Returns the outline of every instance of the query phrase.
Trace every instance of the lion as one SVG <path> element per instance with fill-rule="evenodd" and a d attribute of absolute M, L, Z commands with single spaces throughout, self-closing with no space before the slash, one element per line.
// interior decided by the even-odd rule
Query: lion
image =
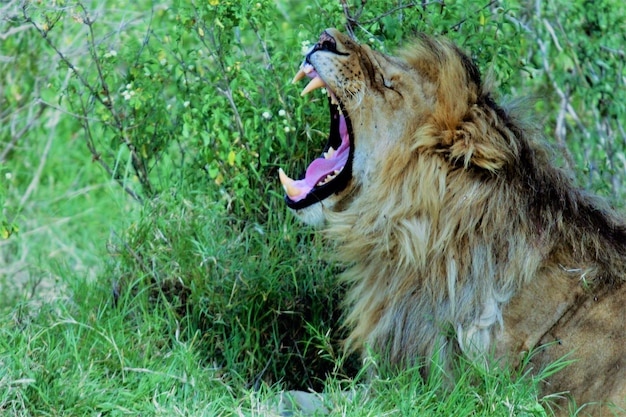
<path fill-rule="evenodd" d="M 392 56 L 372 50 L 334 29 L 326 29 L 307 55 L 294 81 L 310 78 L 301 95 L 324 87 L 330 102 L 330 134 L 322 155 L 313 161 L 299 181 L 289 178 L 281 168 L 279 172 L 287 206 L 304 222 L 319 227 L 346 268 L 341 277 L 347 285 L 345 321 L 351 332 L 346 341 L 348 348 L 375 352 L 394 370 L 421 363 L 419 359 L 437 356 L 447 361 L 460 354 L 478 362 L 491 351 L 515 366 L 525 354 L 534 349 L 531 365 L 536 371 L 567 355 L 574 362 L 551 376 L 541 385 L 545 394 L 559 393 L 556 415 L 567 415 L 569 408 L 591 403 L 581 411 L 595 416 L 621 414 L 626 408 L 626 224 L 605 202 L 577 187 L 570 174 L 553 163 L 553 156 L 537 127 L 526 121 L 517 105 L 498 105 L 473 60 L 447 40 L 420 34 L 413 45 Z"/>

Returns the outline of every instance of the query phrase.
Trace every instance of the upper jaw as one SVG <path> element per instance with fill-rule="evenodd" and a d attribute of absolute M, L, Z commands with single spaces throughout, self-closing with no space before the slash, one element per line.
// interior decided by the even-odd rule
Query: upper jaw
<path fill-rule="evenodd" d="M 325 88 L 328 96 L 331 120 L 329 136 L 321 156 L 313 161 L 308 167 L 304 175 L 298 180 L 293 180 L 286 175 L 283 170 L 279 168 L 279 176 L 286 193 L 285 200 L 288 207 L 297 210 L 308 207 L 344 190 L 352 178 L 353 142 L 352 124 L 340 99 L 337 95 L 317 72 L 310 59 L 313 54 L 322 51 L 345 55 L 337 50 L 336 41 L 328 32 L 324 32 L 319 41 L 311 50 L 293 80 L 294 83 L 306 77 L 312 79 L 301 92 L 302 96 L 320 88 Z"/>

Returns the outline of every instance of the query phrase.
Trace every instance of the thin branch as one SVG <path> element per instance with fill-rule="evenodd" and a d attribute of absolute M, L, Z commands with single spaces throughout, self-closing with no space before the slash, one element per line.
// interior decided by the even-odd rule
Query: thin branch
<path fill-rule="evenodd" d="M 0 34 L 0 40 L 5 40 L 9 37 L 16 34 L 24 31 L 30 28 L 30 26 L 26 24 L 20 26 L 9 29 L 7 32 L 1 33 Z"/>
<path fill-rule="evenodd" d="M 88 91 L 89 95 L 108 110 L 112 117 L 114 123 L 112 127 L 117 131 L 121 140 L 130 152 L 133 167 L 144 189 L 151 195 L 152 190 L 144 160 L 139 156 L 135 146 L 129 138 L 126 132 L 126 128 L 119 114 L 112 105 L 113 100 L 101 67 L 100 61 L 96 53 L 95 36 L 93 29 L 94 20 L 89 15 L 83 4 L 79 2 L 78 7 L 83 11 L 82 22 L 88 27 L 89 33 L 88 38 L 90 45 L 90 52 L 98 73 L 98 79 L 102 88 L 102 94 L 98 92 L 78 70 L 67 57 L 64 53 L 60 51 L 47 35 L 61 17 L 61 12 L 53 19 L 48 21 L 45 28 L 40 27 L 27 13 L 25 3 L 22 8 L 23 19 L 28 23 L 40 34 L 47 44 L 78 79 L 83 87 Z M 121 178 L 113 172 L 109 165 L 104 162 L 96 148 L 90 129 L 89 121 L 86 116 L 79 118 L 82 122 L 87 138 L 87 146 L 93 157 L 123 188 L 126 192 L 139 202 L 143 200 L 134 191 L 126 186 Z M 90 113 L 81 99 L 81 105 L 84 116 Z"/>
<path fill-rule="evenodd" d="M 154 268 L 149 268 L 142 258 L 139 253 L 135 252 L 126 240 L 122 239 L 116 232 L 112 230 L 111 232 L 114 237 L 118 239 L 122 244 L 126 250 L 135 260 L 143 271 L 150 274 L 154 278 L 157 283 L 161 281 L 159 275 Z"/>
<path fill-rule="evenodd" d="M 207 28 L 205 24 L 203 29 L 206 35 L 198 37 L 200 41 L 219 66 L 220 71 L 225 87 L 223 88 L 216 85 L 215 86 L 219 93 L 226 97 L 233 112 L 235 119 L 238 132 L 242 139 L 245 135 L 245 131 L 239 109 L 234 101 L 232 91 L 230 87 L 232 81 L 229 76 L 224 64 L 225 61 L 221 55 L 221 49 L 218 42 L 214 38 L 214 34 L 215 30 L 211 28 Z M 183 69 L 185 74 L 190 71 L 187 65 L 176 54 L 172 53 L 172 55 Z M 192 73 L 198 76 L 206 82 L 211 83 L 206 77 L 202 76 L 194 69 Z M 207 44 L 206 38 L 211 37 L 211 45 Z M 198 15 L 198 21 L 202 20 Z"/>
<path fill-rule="evenodd" d="M 363 21 L 361 24 L 368 24 L 373 23 L 385 17 L 393 14 L 404 9 L 416 7 L 418 6 L 424 9 L 432 4 L 445 5 L 442 0 L 435 0 L 428 2 L 421 2 L 418 4 L 417 2 L 413 2 L 397 6 L 378 16 L 374 18 Z"/>
<path fill-rule="evenodd" d="M 145 160 L 139 157 L 135 146 L 126 134 L 126 129 L 119 114 L 112 105 L 113 101 L 104 75 L 102 69 L 100 60 L 97 54 L 97 48 L 95 44 L 95 35 L 92 27 L 96 20 L 90 18 L 89 14 L 82 3 L 79 2 L 78 6 L 83 10 L 83 23 L 87 25 L 89 32 L 89 37 L 91 55 L 92 59 L 95 64 L 102 90 L 102 94 L 105 96 L 106 100 L 102 99 L 99 93 L 95 93 L 98 99 L 108 110 L 114 120 L 121 139 L 130 151 L 133 168 L 140 182 L 146 191 L 151 195 L 153 191 L 145 164 Z"/>
<path fill-rule="evenodd" d="M 56 46 L 52 42 L 48 36 L 48 34 L 54 26 L 54 24 L 60 20 L 60 15 L 52 24 L 48 24 L 48 26 L 45 30 L 38 26 L 26 12 L 26 4 L 23 7 L 23 16 L 25 21 L 33 26 L 51 49 L 54 51 L 61 60 L 73 73 L 80 81 L 83 86 L 88 89 L 90 94 L 99 101 L 102 105 L 107 106 L 100 96 L 91 86 L 88 82 L 78 70 Z"/>
<path fill-rule="evenodd" d="M 357 20 L 359 16 L 354 16 L 350 13 L 349 6 L 346 0 L 341 0 L 341 2 L 343 9 L 344 16 L 346 17 L 346 23 L 345 27 L 349 35 L 352 39 L 356 39 L 354 29 L 358 24 Z"/>
<path fill-rule="evenodd" d="M 13 135 L 10 141 L 0 153 L 0 163 L 4 162 L 7 156 L 15 146 L 20 139 L 30 130 L 35 122 L 39 120 L 44 111 L 46 107 L 44 105 L 40 105 L 35 115 L 33 115 L 22 129 Z M 39 104 L 39 101 L 36 101 L 36 104 Z"/>
<path fill-rule="evenodd" d="M 274 76 L 274 79 L 277 86 L 283 83 L 283 82 L 277 74 L 274 66 L 272 63 L 272 59 L 266 44 L 263 40 L 261 35 L 257 27 L 254 23 L 250 23 L 252 29 L 256 35 L 258 40 L 262 47 L 264 52 L 265 58 L 269 64 L 269 69 Z M 288 107 L 282 90 L 279 90 L 277 95 L 280 102 L 284 109 Z M 292 118 L 290 113 L 286 112 L 285 116 L 290 123 L 292 122 Z"/>
<path fill-rule="evenodd" d="M 52 142 L 55 135 L 59 117 L 57 112 L 51 129 L 45 146 L 42 154 L 39 160 L 39 164 L 35 172 L 31 181 L 24 194 L 20 200 L 19 207 L 23 207 L 26 202 L 30 196 L 35 190 L 39 183 L 43 169 L 47 161 Z"/>
<path fill-rule="evenodd" d="M 476 11 L 480 11 L 485 10 L 490 8 L 499 2 L 499 0 L 491 0 L 490 2 Z M 455 31 L 459 29 L 463 23 L 464 23 L 469 19 L 467 18 L 463 18 L 462 20 L 455 24 L 450 27 L 450 29 Z M 446 32 L 447 31 L 442 32 L 445 34 Z"/>
<path fill-rule="evenodd" d="M 68 110 L 54 104 L 46 101 L 40 98 L 36 99 L 36 103 L 39 103 L 46 107 L 48 107 L 58 111 L 71 117 L 78 120 L 88 120 L 94 122 L 103 122 L 99 119 L 79 114 Z M 108 126 L 112 126 L 113 125 L 106 123 L 102 123 Z"/>
<path fill-rule="evenodd" d="M 86 135 L 86 139 L 85 142 L 88 149 L 92 155 L 92 161 L 98 162 L 99 165 L 106 171 L 109 176 L 117 182 L 124 191 L 136 201 L 140 203 L 143 203 L 143 198 L 139 195 L 131 188 L 126 185 L 125 179 L 112 169 L 102 158 L 96 147 L 94 139 L 92 135 L 92 130 L 88 118 L 83 118 L 82 121 L 83 129 Z M 84 103 L 81 99 L 81 105 L 85 114 L 86 114 L 86 108 L 84 107 Z"/>

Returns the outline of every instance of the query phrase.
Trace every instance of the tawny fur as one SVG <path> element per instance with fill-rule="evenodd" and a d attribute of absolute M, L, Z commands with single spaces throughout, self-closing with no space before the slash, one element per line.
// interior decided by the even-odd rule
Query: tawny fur
<path fill-rule="evenodd" d="M 425 36 L 394 58 L 360 45 L 331 28 L 326 33 L 335 39 L 339 54 L 323 51 L 310 55 L 312 65 L 343 104 L 352 122 L 354 154 L 353 179 L 345 190 L 297 214 L 310 223 L 323 223 L 324 234 L 336 245 L 336 255 L 347 267 L 342 279 L 349 283 L 347 323 L 352 329 L 348 342 L 352 348 L 371 348 L 393 367 L 403 367 L 436 354 L 446 359 L 459 352 L 474 358 L 493 351 L 515 363 L 521 353 L 551 342 L 533 359 L 537 369 L 570 352 L 577 361 L 545 382 L 545 393 L 568 392 L 578 405 L 591 401 L 613 401 L 623 410 L 626 406 L 626 224 L 604 203 L 576 187 L 569 175 L 556 167 L 537 130 L 520 119 L 513 108 L 505 108 L 495 103 L 473 63 L 452 44 Z M 609 415 L 609 407 L 596 406 L 583 409 L 593 415 Z M 561 414 L 567 412 L 567 403 L 561 402 Z"/>

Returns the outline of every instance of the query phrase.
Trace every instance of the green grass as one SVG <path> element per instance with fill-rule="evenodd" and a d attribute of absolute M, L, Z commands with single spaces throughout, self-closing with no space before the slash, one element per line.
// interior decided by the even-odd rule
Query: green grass
<path fill-rule="evenodd" d="M 28 312 L 28 305 L 20 305 L 1 323 L 0 332 L 1 391 L 0 408 L 9 415 L 164 415 L 254 415 L 276 396 L 280 386 L 247 387 L 238 376 L 202 355 L 203 334 L 193 330 L 165 305 L 157 309 L 145 294 L 127 297 L 114 307 L 109 287 L 86 285 L 68 274 L 75 284 L 71 292 L 86 295 L 69 301 L 49 304 L 36 313 Z M 425 384 L 416 370 L 410 370 L 393 379 L 373 381 L 365 385 L 338 378 L 330 378 L 325 384 L 325 393 L 338 399 L 330 405 L 337 414 L 356 416 L 375 416 L 389 413 L 401 415 L 492 416 L 544 416 L 543 409 L 536 403 L 536 388 L 530 379 L 513 381 L 511 376 L 503 372 L 486 372 L 464 363 L 458 381 L 452 388 L 444 385 L 445 376 L 436 370 Z M 337 393 L 347 389 L 356 393 L 350 402 Z"/>
<path fill-rule="evenodd" d="M 122 196 L 116 186 L 99 170 L 95 168 L 75 141 L 66 141 L 55 136 L 63 136 L 65 127 L 56 125 L 49 131 L 32 129 L 33 136 L 39 135 L 43 140 L 23 143 L 15 160 L 4 165 L 3 171 L 8 200 L 12 203 L 7 211 L 21 230 L 9 239 L 0 241 L 0 288 L 3 294 L 0 307 L 5 307 L 32 297 L 43 299 L 53 299 L 62 286 L 58 272 L 58 266 L 69 268 L 84 279 L 95 280 L 102 268 L 102 260 L 107 254 L 106 245 L 112 231 L 127 224 L 130 217 L 139 207 Z"/>
<path fill-rule="evenodd" d="M 71 266 L 59 266 L 54 270 L 63 292 L 44 304 L 26 299 L 7 309 L 0 323 L 0 360 L 2 364 L 0 409 L 11 415 L 237 415 L 259 415 L 281 390 L 314 388 L 338 399 L 330 407 L 341 415 L 370 416 L 398 413 L 402 415 L 514 415 L 543 416 L 537 401 L 536 378 L 519 378 L 504 371 L 487 372 L 463 361 L 458 382 L 451 387 L 445 384 L 446 376 L 436 368 L 425 384 L 416 370 L 408 370 L 395 378 L 365 382 L 375 362 L 360 366 L 354 359 L 343 357 L 332 334 L 340 322 L 327 314 L 339 296 L 333 288 L 333 267 L 318 260 L 321 252 L 309 235 L 294 231 L 293 220 L 277 214 L 265 224 L 283 232 L 270 234 L 259 225 L 232 220 L 225 225 L 219 214 L 188 201 L 164 202 L 149 209 L 144 221 L 130 226 L 128 233 L 111 243 L 113 261 L 105 262 L 102 273 L 94 280 L 74 271 Z M 339 394 L 342 390 L 354 390 L 354 398 L 350 402 Z"/>
<path fill-rule="evenodd" d="M 11 415 L 96 415 L 100 413 L 163 415 L 196 415 L 200 411 L 215 414 L 219 403 L 229 397 L 228 389 L 212 369 L 202 366 L 192 340 L 185 341 L 177 340 L 174 324 L 138 306 L 122 311 L 113 311 L 93 298 L 80 300 L 83 305 L 80 310 L 59 305 L 53 310 L 49 306 L 30 319 L 13 321 L 2 325 L 3 340 L 2 344 L 4 369 L 1 381 L 5 393 L 1 401 L 1 408 Z M 29 331 L 18 331 L 26 325 Z"/>
<path fill-rule="evenodd" d="M 488 371 L 461 360 L 455 385 L 436 366 L 425 382 L 414 368 L 389 378 L 369 378 L 378 361 L 366 362 L 342 352 L 341 302 L 344 289 L 335 281 L 340 268 L 331 262 L 317 235 L 286 213 L 276 176 L 278 166 L 294 167 L 318 152 L 328 110 L 301 98 L 288 80 L 300 62 L 303 43 L 314 41 L 323 27 L 345 24 L 342 6 L 334 0 L 306 4 L 295 1 L 213 1 L 155 6 L 147 0 L 132 3 L 110 0 L 98 6 L 93 25 L 86 25 L 77 2 L 30 2 L 25 10 L 40 29 L 52 27 L 44 39 L 23 16 L 18 0 L 0 5 L 0 176 L 0 232 L 19 231 L 0 241 L 0 416 L 142 415 L 185 416 L 264 415 L 283 389 L 315 390 L 334 400 L 328 405 L 335 415 L 358 416 L 405 415 L 436 416 L 543 416 L 546 400 L 538 396 L 539 375 L 495 366 Z M 617 121 L 623 120 L 623 60 L 615 58 L 622 31 L 606 30 L 602 37 L 584 36 L 581 27 L 593 26 L 582 2 L 564 2 L 573 9 L 561 31 L 558 1 L 542 3 L 545 21 L 534 27 L 534 11 L 513 0 L 508 11 L 477 7 L 474 11 L 452 2 L 445 10 L 409 8 L 386 14 L 384 2 L 369 2 L 355 33 L 378 49 L 391 49 L 414 31 L 443 32 L 475 53 L 483 68 L 493 68 L 506 91 L 546 97 L 536 105 L 552 136 L 553 125 L 561 123 L 568 135 L 556 137 L 557 144 L 571 149 L 566 161 L 587 169 L 585 183 L 618 201 L 624 191 L 619 181 L 625 147 L 609 131 L 619 132 Z M 601 24 L 618 25 L 618 7 L 605 0 L 596 6 Z M 535 41 L 580 45 L 563 55 L 553 44 L 545 69 Z M 570 95 L 567 106 L 555 91 L 574 87 L 591 93 Z M 77 67 L 85 82 L 69 71 L 59 52 Z M 604 84 L 584 76 L 604 71 Z M 144 199 L 140 205 L 120 185 Z M 581 132 L 577 117 L 587 123 L 589 132 Z M 530 34 L 511 24 L 516 18 Z M 354 392 L 350 401 L 342 393 Z"/>

